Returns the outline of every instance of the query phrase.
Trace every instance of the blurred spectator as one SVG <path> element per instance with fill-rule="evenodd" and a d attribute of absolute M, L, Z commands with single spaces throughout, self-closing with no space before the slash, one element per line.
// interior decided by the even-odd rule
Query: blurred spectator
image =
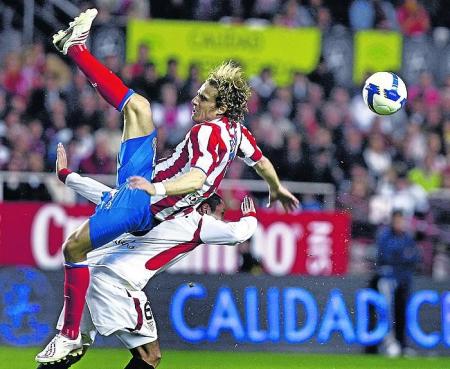
<path fill-rule="evenodd" d="M 178 105 L 177 102 L 178 95 L 176 86 L 170 83 L 167 83 L 161 86 L 161 103 L 153 103 L 152 106 L 153 119 L 156 126 L 166 131 L 167 137 L 167 144 L 173 147 L 181 141 L 191 126 L 191 108 L 186 104 Z"/>
<path fill-rule="evenodd" d="M 400 211 L 395 211 L 392 216 L 391 224 L 387 227 L 380 228 L 376 241 L 377 249 L 377 265 L 376 275 L 371 285 L 387 296 L 387 301 L 391 303 L 394 308 L 394 337 L 388 336 L 386 340 L 386 351 L 389 356 L 398 356 L 407 348 L 406 335 L 406 305 L 410 293 L 413 275 L 421 259 L 420 254 L 412 235 L 408 232 L 407 220 Z"/>
<path fill-rule="evenodd" d="M 276 86 L 272 78 L 272 70 L 268 67 L 264 67 L 261 71 L 259 75 L 254 77 L 250 81 L 250 85 L 259 97 L 262 103 L 263 103 L 265 107 L 272 96 L 276 88 Z"/>
<path fill-rule="evenodd" d="M 318 64 L 315 70 L 308 75 L 310 81 L 319 85 L 324 89 L 325 96 L 329 98 L 331 91 L 335 85 L 335 81 L 333 73 L 330 70 L 323 56 L 321 56 Z"/>
<path fill-rule="evenodd" d="M 330 183 L 336 186 L 340 182 L 341 178 L 341 173 L 338 168 L 333 162 L 333 157 L 332 150 L 329 148 L 321 147 L 316 154 L 316 160 L 314 164 L 312 174 L 311 181 L 316 182 Z"/>
<path fill-rule="evenodd" d="M 304 74 L 299 72 L 295 72 L 293 78 L 293 82 L 291 86 L 292 94 L 295 101 L 296 102 L 304 102 L 306 99 L 308 95 L 308 80 Z"/>
<path fill-rule="evenodd" d="M 134 78 L 143 76 L 145 68 L 146 65 L 151 61 L 150 54 L 150 48 L 147 44 L 143 43 L 141 43 L 138 48 L 138 54 L 136 62 L 132 65 L 132 77 Z"/>
<path fill-rule="evenodd" d="M 402 151 L 402 161 L 406 163 L 407 166 L 413 166 L 417 163 L 423 160 L 427 151 L 426 138 L 424 133 L 420 126 L 416 123 L 410 123 L 407 128 L 406 133 L 404 137 Z"/>
<path fill-rule="evenodd" d="M 366 238 L 371 238 L 374 234 L 373 226 L 369 220 L 369 201 L 371 193 L 369 178 L 366 170 L 359 166 L 355 166 L 352 171 L 353 173 L 349 192 L 345 190 L 338 195 L 337 204 L 338 209 L 345 210 L 351 214 L 352 223 L 351 234 L 353 238 L 357 238 L 361 237 Z"/>
<path fill-rule="evenodd" d="M 363 145 L 364 141 L 361 132 L 351 127 L 344 132 L 343 144 L 337 147 L 337 157 L 336 157 L 339 166 L 343 171 L 344 178 L 350 178 L 350 170 L 354 165 L 358 165 L 363 166 L 364 162 L 363 158 L 361 154 L 363 151 Z"/>
<path fill-rule="evenodd" d="M 380 223 L 384 221 L 390 217 L 394 209 L 401 210 L 404 215 L 410 219 L 417 213 L 426 214 L 429 210 L 429 203 L 427 198 L 427 194 L 423 188 L 410 182 L 406 174 L 401 170 L 397 173 L 388 171 L 390 174 L 389 178 L 377 188 L 377 195 L 371 198 L 371 204 L 370 217 L 373 222 Z"/>
<path fill-rule="evenodd" d="M 429 72 L 421 72 L 419 79 L 419 84 L 413 84 L 408 87 L 408 97 L 410 100 L 414 100 L 418 98 L 422 99 L 424 103 L 428 106 L 434 106 L 440 103 L 440 93 L 434 82 L 433 75 Z"/>
<path fill-rule="evenodd" d="M 424 7 L 420 4 L 418 0 L 404 0 L 402 5 L 397 9 L 397 17 L 400 29 L 405 35 L 410 36 L 417 36 L 425 34 L 429 30 L 430 26 L 430 17 L 428 13 Z"/>
<path fill-rule="evenodd" d="M 96 94 L 93 90 L 88 91 L 86 90 L 81 94 L 79 104 L 72 114 L 70 114 L 69 119 L 69 126 L 73 128 L 78 126 L 81 124 L 85 124 L 95 130 L 101 127 L 101 123 L 103 119 L 103 114 L 98 108 L 98 98 Z"/>
<path fill-rule="evenodd" d="M 284 5 L 283 9 L 279 15 L 275 16 L 274 21 L 275 24 L 278 25 L 292 28 L 301 27 L 310 27 L 314 25 L 314 22 L 311 15 L 304 6 L 300 5 L 297 0 L 288 0 Z"/>
<path fill-rule="evenodd" d="M 442 181 L 442 176 L 440 172 L 434 167 L 435 157 L 430 153 L 428 153 L 423 160 L 422 164 L 410 170 L 408 174 L 409 180 L 414 184 L 418 185 L 423 188 L 426 192 L 430 192 L 435 191 L 441 187 Z"/>
<path fill-rule="evenodd" d="M 365 29 L 374 28 L 375 22 L 375 10 L 372 1 L 368 0 L 353 0 L 353 1 L 349 9 L 349 19 L 351 27 L 355 30 L 360 30 Z"/>
<path fill-rule="evenodd" d="M 271 21 L 279 9 L 280 5 L 280 1 L 278 0 L 255 0 L 254 2 L 252 14 L 254 17 L 267 19 Z"/>
<path fill-rule="evenodd" d="M 324 33 L 326 33 L 331 30 L 332 24 L 333 26 L 333 21 L 331 13 L 328 7 L 322 6 L 318 6 L 317 17 L 316 26 Z M 319 1 L 321 2 L 321 0 L 316 0 L 316 2 Z"/>
<path fill-rule="evenodd" d="M 82 173 L 93 174 L 93 173 L 100 174 L 111 174 L 115 173 L 116 167 L 116 163 L 115 158 L 110 155 L 110 151 L 109 147 L 110 143 L 108 135 L 105 134 L 101 135 L 97 135 L 95 140 L 94 149 L 91 155 L 87 157 L 80 162 L 79 168 Z"/>
<path fill-rule="evenodd" d="M 167 62 L 167 67 L 166 74 L 158 80 L 158 82 L 159 86 L 163 86 L 164 84 L 169 83 L 174 84 L 177 89 L 177 90 L 181 88 L 183 84 L 183 82 L 179 75 L 178 68 L 178 60 L 174 58 L 170 58 Z"/>
<path fill-rule="evenodd" d="M 397 23 L 395 10 L 391 2 L 380 0 L 354 0 L 349 9 L 349 19 L 351 27 L 355 30 L 370 29 L 370 28 L 389 29 L 397 29 Z"/>
<path fill-rule="evenodd" d="M 312 181 L 313 166 L 311 162 L 311 156 L 310 151 L 301 134 L 297 133 L 298 134 L 290 134 L 287 138 L 281 156 L 275 165 L 277 165 L 279 169 L 279 173 L 281 178 L 286 180 L 308 182 Z"/>
<path fill-rule="evenodd" d="M 262 115 L 259 122 L 263 131 L 265 132 L 265 142 L 269 150 L 281 150 L 286 138 L 289 134 L 294 133 L 294 124 L 287 118 L 289 111 L 289 107 L 285 102 L 278 98 L 269 101 L 268 112 Z"/>
<path fill-rule="evenodd" d="M 189 67 L 189 71 L 188 76 L 181 90 L 180 95 L 181 95 L 180 100 L 182 102 L 190 102 L 197 94 L 197 92 L 201 86 L 203 82 L 200 77 L 200 73 L 198 65 L 192 63 Z"/>
<path fill-rule="evenodd" d="M 369 137 L 368 147 L 364 150 L 363 155 L 364 161 L 366 165 L 369 170 L 369 173 L 376 177 L 380 177 L 391 165 L 392 160 L 391 155 L 387 149 L 386 151 L 386 144 L 384 139 L 382 135 L 378 134 L 374 134 Z"/>
<path fill-rule="evenodd" d="M 156 101 L 159 97 L 159 80 L 155 65 L 152 63 L 146 63 L 144 66 L 143 74 L 134 78 L 132 82 L 132 87 L 137 93 L 141 94 L 147 98 L 151 101 Z"/>

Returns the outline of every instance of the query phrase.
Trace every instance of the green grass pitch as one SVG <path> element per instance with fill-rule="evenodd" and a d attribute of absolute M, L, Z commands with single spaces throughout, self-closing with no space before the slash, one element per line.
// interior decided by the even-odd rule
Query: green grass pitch
<path fill-rule="evenodd" d="M 261 352 L 255 353 L 195 351 L 177 351 L 165 350 L 163 354 L 163 359 L 158 369 L 272 369 L 276 368 L 291 369 L 450 369 L 450 357 L 414 358 L 407 358 L 391 359 L 379 356 L 312 354 L 278 353 L 269 353 Z M 92 348 L 80 362 L 71 367 L 75 369 L 123 369 L 130 358 L 130 353 L 125 349 L 112 349 Z M 0 369 L 29 369 L 36 368 L 34 357 L 40 349 L 34 348 L 18 348 L 0 347 Z"/>

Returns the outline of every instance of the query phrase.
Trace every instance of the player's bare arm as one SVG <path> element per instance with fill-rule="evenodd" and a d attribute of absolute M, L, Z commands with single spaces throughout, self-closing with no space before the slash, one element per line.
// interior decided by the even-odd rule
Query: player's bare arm
<path fill-rule="evenodd" d="M 273 206 L 274 202 L 278 200 L 282 203 L 283 207 L 286 211 L 292 211 L 296 209 L 299 205 L 299 200 L 288 190 L 281 184 L 277 174 L 272 164 L 269 159 L 264 156 L 254 165 L 255 171 L 268 183 L 269 187 L 269 198 L 268 207 Z"/>
<path fill-rule="evenodd" d="M 129 187 L 135 189 L 145 190 L 149 195 L 179 195 L 191 193 L 201 189 L 206 179 L 206 174 L 201 170 L 197 168 L 192 168 L 191 171 L 171 180 L 157 183 L 151 183 L 142 177 L 136 176 L 131 177 L 128 179 Z"/>

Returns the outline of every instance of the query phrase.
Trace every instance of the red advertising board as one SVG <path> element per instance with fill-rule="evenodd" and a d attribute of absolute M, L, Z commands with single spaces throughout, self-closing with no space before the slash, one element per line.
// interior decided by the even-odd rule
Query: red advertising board
<path fill-rule="evenodd" d="M 347 272 L 349 228 L 350 220 L 347 214 L 327 212 L 314 212 L 295 214 L 286 214 L 265 210 L 258 210 L 258 229 L 251 242 L 252 251 L 260 260 L 266 272 L 273 275 L 305 274 L 314 275 L 339 275 Z M 61 268 L 62 262 L 61 244 L 66 237 L 93 212 L 93 207 L 88 205 L 80 205 L 69 207 L 51 203 L 0 203 L 0 265 L 32 265 L 48 270 Z M 212 273 L 217 272 L 234 273 L 238 267 L 238 249 L 226 247 L 223 252 L 216 249 L 208 254 L 202 253 L 204 248 L 198 248 L 173 270 L 182 272 Z M 196 262 L 189 262 L 189 258 L 197 258 Z M 190 266 L 195 266 L 196 270 L 189 270 Z"/>

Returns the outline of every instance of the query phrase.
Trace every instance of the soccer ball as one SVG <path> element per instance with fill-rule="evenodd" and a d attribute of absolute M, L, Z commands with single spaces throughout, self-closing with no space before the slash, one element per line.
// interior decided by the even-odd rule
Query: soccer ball
<path fill-rule="evenodd" d="M 377 72 L 368 78 L 365 83 L 362 93 L 364 101 L 371 110 L 376 113 L 382 115 L 390 115 L 398 111 L 406 104 L 407 98 L 407 93 L 406 86 L 400 77 L 393 73 L 387 72 Z"/>

